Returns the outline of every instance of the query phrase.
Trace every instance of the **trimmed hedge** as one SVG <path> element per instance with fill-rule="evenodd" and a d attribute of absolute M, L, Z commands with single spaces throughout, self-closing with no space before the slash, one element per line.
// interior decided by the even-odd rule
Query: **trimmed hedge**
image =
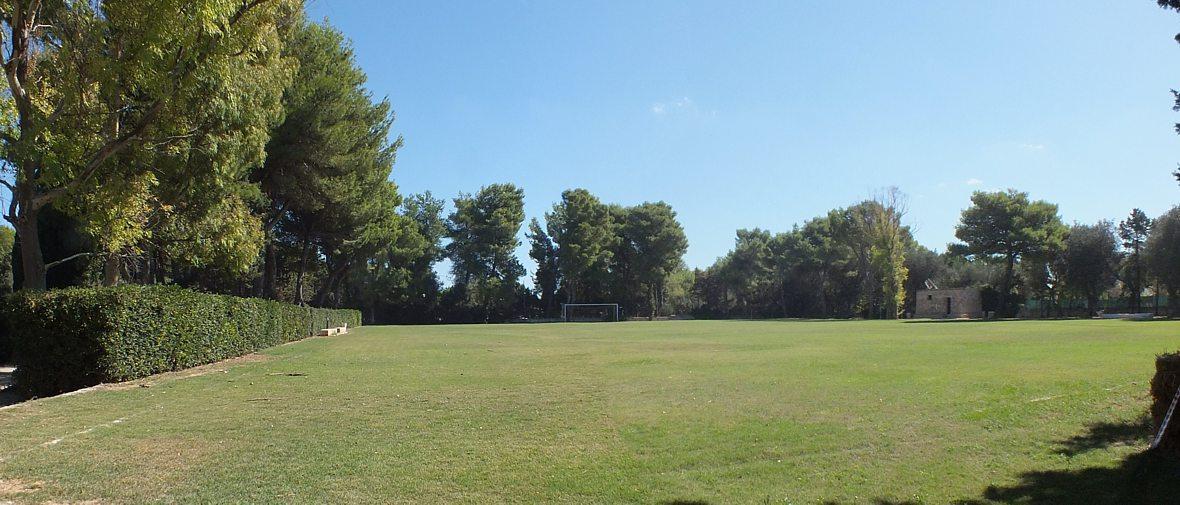
<path fill-rule="evenodd" d="M 12 353 L 12 344 L 9 338 L 8 321 L 5 311 L 8 301 L 8 296 L 0 296 L 0 365 L 6 365 L 11 363 Z"/>
<path fill-rule="evenodd" d="M 16 369 L 13 379 L 16 386 L 29 395 L 50 395 L 107 382 L 119 382 L 215 362 L 313 335 L 323 328 L 345 325 L 361 326 L 360 311 L 307 308 L 269 300 L 199 293 L 173 286 L 122 286 L 111 288 L 76 288 L 11 295 L 2 308 L 9 325 Z"/>

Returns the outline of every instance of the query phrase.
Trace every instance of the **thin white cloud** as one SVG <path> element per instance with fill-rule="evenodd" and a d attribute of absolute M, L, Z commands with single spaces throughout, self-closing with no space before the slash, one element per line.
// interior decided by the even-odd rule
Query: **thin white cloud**
<path fill-rule="evenodd" d="M 1022 143 L 1018 145 L 1022 149 L 1026 150 L 1037 151 L 1043 150 L 1047 147 L 1043 144 L 1035 143 Z"/>
<path fill-rule="evenodd" d="M 654 115 L 663 115 L 678 111 L 695 112 L 699 109 L 690 97 L 683 97 L 681 98 L 664 102 L 656 102 L 651 105 L 650 110 Z"/>
<path fill-rule="evenodd" d="M 983 181 L 977 178 L 971 178 L 967 180 L 966 179 L 965 184 L 971 186 L 977 186 L 983 184 Z"/>

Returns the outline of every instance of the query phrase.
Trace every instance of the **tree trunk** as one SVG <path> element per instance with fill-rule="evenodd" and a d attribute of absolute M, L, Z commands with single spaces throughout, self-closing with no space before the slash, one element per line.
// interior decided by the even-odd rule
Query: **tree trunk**
<path fill-rule="evenodd" d="M 1002 282 L 1001 290 L 999 294 L 999 306 L 997 312 L 998 317 L 1011 317 L 1007 312 L 1007 305 L 1008 297 L 1012 282 L 1016 256 L 1009 254 L 1007 258 L 1006 268 Z"/>
<path fill-rule="evenodd" d="M 277 274 L 277 252 L 273 242 L 273 238 L 268 235 L 265 250 L 264 268 L 262 280 L 262 297 L 269 299 L 276 299 L 276 291 L 275 286 Z"/>
<path fill-rule="evenodd" d="M 303 288 L 304 287 L 303 283 L 306 267 L 307 258 L 310 242 L 307 238 L 304 237 L 301 251 L 298 269 L 297 270 L 295 292 L 295 298 L 293 302 L 297 305 L 304 305 Z"/>
<path fill-rule="evenodd" d="M 655 288 L 656 287 L 652 286 L 648 288 L 649 304 L 650 305 L 649 312 L 649 321 L 654 321 L 657 315 L 658 310 L 656 297 Z"/>
<path fill-rule="evenodd" d="M 38 230 L 37 222 L 40 209 L 34 209 L 22 206 L 22 214 L 13 222 L 20 244 L 23 279 L 21 289 L 42 290 L 46 289 L 46 266 L 42 252 Z"/>
<path fill-rule="evenodd" d="M 328 294 L 333 292 L 347 270 L 350 263 L 346 261 L 338 268 L 330 273 L 321 288 L 314 297 L 314 305 L 318 307 L 323 307 Z"/>
<path fill-rule="evenodd" d="M 114 286 L 118 284 L 120 280 L 120 273 L 121 267 L 118 254 L 113 252 L 107 254 L 104 262 L 102 286 Z"/>
<path fill-rule="evenodd" d="M 1168 308 L 1167 313 L 1169 318 L 1175 318 L 1180 312 L 1180 296 L 1176 296 L 1178 290 L 1169 286 L 1167 290 L 1167 294 L 1168 298 L 1167 303 Z"/>

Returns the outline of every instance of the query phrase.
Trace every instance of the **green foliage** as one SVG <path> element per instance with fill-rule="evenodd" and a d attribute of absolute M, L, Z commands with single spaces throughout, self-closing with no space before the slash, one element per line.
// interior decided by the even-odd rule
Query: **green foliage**
<path fill-rule="evenodd" d="M 266 2 L 105 0 L 100 2 L 0 2 L 5 42 L 12 46 L 11 61 L 5 66 L 8 88 L 2 151 L 11 173 L 14 199 L 8 218 L 21 234 L 27 287 L 44 288 L 46 266 L 34 231 L 38 212 L 52 202 L 80 217 L 108 254 L 138 253 L 144 241 L 166 242 L 171 238 L 212 245 L 207 251 L 241 270 L 257 252 L 258 220 L 239 210 L 251 191 L 240 184 L 250 163 L 260 161 L 270 123 L 277 119 L 279 91 L 289 77 L 288 67 L 280 59 L 281 27 L 299 4 L 288 0 Z M 207 250 L 177 246 L 194 257 Z"/>
<path fill-rule="evenodd" d="M 0 226 L 0 296 L 11 292 L 13 288 L 13 252 L 15 237 L 15 233 L 13 229 L 4 226 Z"/>
<path fill-rule="evenodd" d="M 346 295 L 371 300 L 376 297 L 375 289 L 401 289 L 402 276 L 377 263 L 401 252 L 413 239 L 402 240 L 412 224 L 396 211 L 402 202 L 396 186 L 389 179 L 402 138 L 389 139 L 394 117 L 388 100 L 376 100 L 365 87 L 367 78 L 343 34 L 328 25 L 298 20 L 284 49 L 285 56 L 298 63 L 298 70 L 282 94 L 283 119 L 270 133 L 265 163 L 251 175 L 265 195 L 264 228 L 268 233 L 268 253 L 262 282 L 264 294 L 276 297 L 277 263 L 289 263 L 296 282 L 290 299 L 301 304 L 310 300 L 314 305 L 341 305 Z M 311 284 L 306 274 L 321 267 L 324 273 L 313 297 L 303 288 Z M 353 283 L 351 293 L 343 289 L 348 278 L 361 281 L 360 285 Z M 283 252 L 296 256 L 291 262 L 281 256 Z"/>
<path fill-rule="evenodd" d="M 625 210 L 625 216 L 621 225 L 622 242 L 629 250 L 632 261 L 630 267 L 635 277 L 648 294 L 647 302 L 650 309 L 650 316 L 654 317 L 660 313 L 665 297 L 665 289 L 669 276 L 682 266 L 682 258 L 687 250 L 688 244 L 683 228 L 677 220 L 675 211 L 667 204 L 663 202 L 652 203 L 648 202 Z"/>
<path fill-rule="evenodd" d="M 880 198 L 861 202 L 848 208 L 835 209 L 790 231 L 776 234 L 760 229 L 738 231 L 734 249 L 711 267 L 697 275 L 694 296 L 700 304 L 695 314 L 704 317 L 841 317 L 896 318 L 904 304 L 908 275 L 907 252 L 913 242 L 909 229 L 901 223 L 904 212 L 900 193 L 892 189 Z"/>
<path fill-rule="evenodd" d="M 446 247 L 447 256 L 452 260 L 452 269 L 457 286 L 469 303 L 482 313 L 485 321 L 507 310 L 516 299 L 519 277 L 525 273 L 523 267 L 515 256 L 515 249 L 520 243 L 517 236 L 524 220 L 523 191 L 512 184 L 494 184 L 484 187 L 474 195 L 461 195 L 453 200 L 455 209 L 447 219 L 447 235 L 451 241 Z"/>
<path fill-rule="evenodd" d="M 540 297 L 541 306 L 545 315 L 549 316 L 554 315 L 556 295 L 561 282 L 561 274 L 556 245 L 548 234 L 542 227 L 535 217 L 529 223 L 529 231 L 526 235 L 530 243 L 529 256 L 537 265 L 537 269 L 533 277 L 536 290 Z"/>
<path fill-rule="evenodd" d="M 409 196 L 403 201 L 401 213 L 406 228 L 388 248 L 384 256 L 380 254 L 370 261 L 367 270 L 357 272 L 363 278 L 350 283 L 351 286 L 363 285 L 352 297 L 357 305 L 371 311 L 365 315 L 375 322 L 421 323 L 438 321 L 438 305 L 441 286 L 434 269 L 435 263 L 442 259 L 444 252 L 441 242 L 446 230 L 443 215 L 444 201 L 436 198 L 429 192 Z"/>
<path fill-rule="evenodd" d="M 1085 298 L 1091 315 L 1096 314 L 1098 301 L 1106 290 L 1113 287 L 1116 281 L 1116 270 L 1121 258 L 1118 241 L 1111 222 L 1103 221 L 1095 225 L 1075 225 L 1071 228 L 1060 258 L 1061 270 L 1060 274 L 1066 288 Z"/>
<path fill-rule="evenodd" d="M 589 191 L 582 188 L 563 191 L 560 202 L 554 205 L 552 211 L 545 215 L 550 235 L 557 246 L 557 257 L 567 298 L 571 302 L 582 301 L 588 290 L 595 283 L 602 284 L 608 272 L 617 238 L 610 209 Z"/>
<path fill-rule="evenodd" d="M 1154 221 L 1154 225 L 1145 246 L 1145 254 L 1148 268 L 1152 276 L 1166 288 L 1171 306 L 1169 310 L 1173 316 L 1180 312 L 1180 308 L 1177 304 L 1180 298 L 1180 207 L 1174 207 Z"/>
<path fill-rule="evenodd" d="M 178 370 L 246 354 L 267 347 L 307 337 L 322 328 L 341 325 L 360 326 L 360 313 L 354 310 L 334 310 L 299 307 L 268 300 L 198 293 L 173 286 L 122 286 L 113 288 L 74 288 L 44 292 L 23 291 L 10 296 L 4 308 L 10 327 L 17 370 L 14 379 L 18 387 L 31 394 L 48 395 L 106 382 L 125 381 L 157 373 Z"/>
<path fill-rule="evenodd" d="M 1143 258 L 1143 252 L 1153 224 L 1152 220 L 1140 209 L 1136 208 L 1132 210 L 1128 218 L 1118 224 L 1118 235 L 1122 242 L 1122 246 L 1127 252 L 1120 270 L 1120 277 L 1123 283 L 1125 292 L 1129 295 L 1130 309 L 1134 312 L 1139 312 L 1141 305 L 1141 300 L 1147 281 L 1146 265 Z"/>
<path fill-rule="evenodd" d="M 696 271 L 685 268 L 681 268 L 672 273 L 667 280 L 665 288 L 665 303 L 668 315 L 685 316 L 691 314 L 698 304 L 694 296 L 693 289 L 695 283 Z"/>
<path fill-rule="evenodd" d="M 955 231 L 956 237 L 964 243 L 951 245 L 952 251 L 970 258 L 1001 262 L 1006 269 L 999 288 L 1001 298 L 1006 299 L 1013 284 L 1013 273 L 1022 259 L 1047 261 L 1062 249 L 1068 230 L 1059 218 L 1057 206 L 1044 201 L 1030 201 L 1027 193 L 1010 190 L 1006 191 L 988 192 L 975 192 L 972 196 L 972 206 L 963 211 L 960 222 Z M 1006 307 L 1010 304 L 1000 303 Z"/>

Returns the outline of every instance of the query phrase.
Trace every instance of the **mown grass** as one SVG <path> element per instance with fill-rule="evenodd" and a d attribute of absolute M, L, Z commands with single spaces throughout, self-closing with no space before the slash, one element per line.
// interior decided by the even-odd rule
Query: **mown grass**
<path fill-rule="evenodd" d="M 401 327 L 363 327 L 346 336 L 314 339 L 266 350 L 263 359 L 216 367 L 214 372 L 189 378 L 156 378 L 149 385 L 32 401 L 0 412 L 0 501 L 201 502 L 466 502 L 949 503 L 1144 503 L 1177 501 L 1179 466 L 1141 454 L 1147 442 L 1146 395 L 1155 354 L 1180 348 L 1180 323 L 1103 321 L 952 323 L 885 322 L 689 321 L 650 323 Z"/>

